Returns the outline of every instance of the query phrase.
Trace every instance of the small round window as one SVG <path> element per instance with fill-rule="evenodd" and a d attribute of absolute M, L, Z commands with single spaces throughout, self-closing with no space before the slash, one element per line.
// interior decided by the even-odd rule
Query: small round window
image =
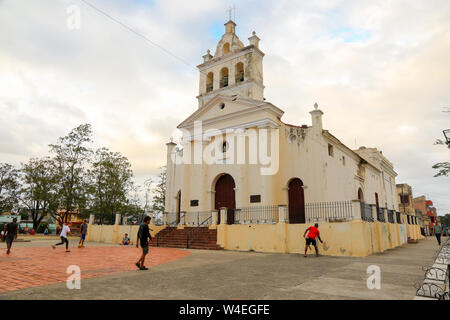
<path fill-rule="evenodd" d="M 220 107 L 221 111 L 222 110 L 225 108 L 225 104 L 223 103 L 221 103 L 219 107 Z"/>

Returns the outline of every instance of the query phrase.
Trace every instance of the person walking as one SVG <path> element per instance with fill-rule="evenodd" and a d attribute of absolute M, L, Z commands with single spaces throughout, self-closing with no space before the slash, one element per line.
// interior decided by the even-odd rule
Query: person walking
<path fill-rule="evenodd" d="M 316 240 L 317 237 L 322 244 L 323 242 L 320 237 L 320 233 L 318 229 L 319 226 L 317 222 L 315 225 L 310 227 L 306 229 L 304 235 L 303 234 L 304 239 L 305 237 L 306 236 L 306 243 L 304 257 L 307 257 L 307 251 L 311 243 L 315 246 L 316 256 L 319 256 Z M 309 230 L 309 232 L 307 236 L 306 235 L 307 233 Z"/>
<path fill-rule="evenodd" d="M 66 246 L 66 252 L 70 252 L 69 248 L 69 242 L 67 238 L 67 234 L 68 234 L 72 236 L 74 235 L 70 232 L 70 223 L 66 223 L 66 221 L 63 225 L 62 230 L 60 234 L 61 242 L 51 246 L 54 250 L 56 247 L 57 246 L 65 244 Z"/>
<path fill-rule="evenodd" d="M 143 221 L 144 222 L 140 224 L 139 230 L 137 236 L 136 246 L 138 249 L 140 243 L 142 250 L 142 254 L 136 265 L 140 270 L 148 270 L 148 268 L 146 268 L 144 264 L 146 255 L 148 254 L 149 250 L 149 244 L 148 240 L 149 238 L 152 242 L 152 238 L 150 232 L 149 226 L 148 226 L 151 220 L 151 217 L 147 216 L 146 216 Z"/>
<path fill-rule="evenodd" d="M 84 242 L 86 237 L 88 226 L 87 221 L 85 220 L 83 220 L 83 222 L 80 226 L 80 233 L 81 233 L 79 242 L 78 246 L 79 248 L 84 247 Z"/>
<path fill-rule="evenodd" d="M 440 247 L 441 243 L 441 238 L 442 228 L 440 224 L 440 222 L 437 222 L 433 229 L 434 229 L 434 232 L 439 245 Z"/>
<path fill-rule="evenodd" d="M 13 221 L 9 223 L 5 226 L 4 235 L 5 233 L 5 238 L 7 246 L 7 250 L 6 254 L 9 256 L 13 241 L 17 239 L 18 230 L 17 219 L 18 218 L 13 218 Z"/>

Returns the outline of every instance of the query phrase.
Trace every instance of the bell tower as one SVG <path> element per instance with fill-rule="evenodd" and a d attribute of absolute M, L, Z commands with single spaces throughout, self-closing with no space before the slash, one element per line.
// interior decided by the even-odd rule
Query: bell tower
<path fill-rule="evenodd" d="M 197 97 L 199 101 L 199 109 L 218 94 L 231 96 L 235 95 L 245 98 L 264 101 L 263 68 L 262 62 L 264 54 L 259 48 L 259 39 L 254 31 L 249 39 L 249 44 L 245 46 L 236 34 L 236 23 L 230 19 L 225 25 L 225 31 L 217 45 L 214 55 L 208 50 L 206 55 L 203 56 L 203 63 L 197 66 L 200 72 L 199 94 Z"/>

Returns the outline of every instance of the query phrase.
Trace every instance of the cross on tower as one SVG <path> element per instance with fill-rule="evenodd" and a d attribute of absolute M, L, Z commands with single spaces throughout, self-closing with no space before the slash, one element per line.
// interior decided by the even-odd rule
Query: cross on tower
<path fill-rule="evenodd" d="M 236 11 L 235 6 L 234 4 L 232 7 L 231 5 L 227 11 L 229 16 L 229 20 L 234 20 L 235 20 Z M 233 15 L 233 19 L 232 18 L 232 13 Z"/>

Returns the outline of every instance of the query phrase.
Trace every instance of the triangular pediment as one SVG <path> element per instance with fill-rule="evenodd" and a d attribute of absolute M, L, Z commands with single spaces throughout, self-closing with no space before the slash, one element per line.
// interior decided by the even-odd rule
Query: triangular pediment
<path fill-rule="evenodd" d="M 233 126 L 239 125 L 239 122 L 248 122 L 249 119 L 256 121 L 267 118 L 276 121 L 281 118 L 284 112 L 280 109 L 268 102 L 241 98 L 237 96 L 230 96 L 218 95 L 213 98 L 205 105 L 197 110 L 181 123 L 177 128 L 184 128 L 188 129 L 194 126 L 194 121 L 201 121 L 205 125 L 212 125 L 221 128 L 229 126 L 233 123 Z"/>

